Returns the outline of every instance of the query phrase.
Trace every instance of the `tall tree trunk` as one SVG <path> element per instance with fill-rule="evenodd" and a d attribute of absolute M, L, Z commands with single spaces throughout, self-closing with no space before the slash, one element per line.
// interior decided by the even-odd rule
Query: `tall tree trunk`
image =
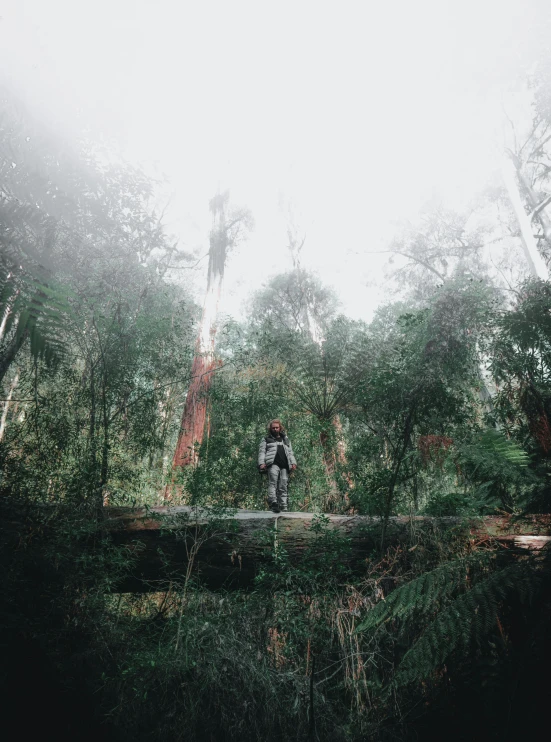
<path fill-rule="evenodd" d="M 394 468 L 390 480 L 386 498 L 383 516 L 381 532 L 381 550 L 384 548 L 385 540 L 396 486 L 400 470 L 410 442 L 410 438 L 413 428 L 417 404 L 417 400 L 414 398 L 405 423 L 402 445 L 394 464 Z"/>
<path fill-rule="evenodd" d="M 173 461 L 173 468 L 182 467 L 196 463 L 198 456 L 198 449 L 202 442 L 206 418 L 207 398 L 211 383 L 214 359 L 211 354 L 200 355 L 196 353 L 192 368 L 192 380 L 187 394 L 180 432 Z"/>
<path fill-rule="evenodd" d="M 6 349 L 0 357 L 0 384 L 1 384 L 6 374 L 28 336 L 28 329 L 20 333 L 15 333 L 7 345 Z"/>
<path fill-rule="evenodd" d="M 337 468 L 346 466 L 347 461 L 342 426 L 340 418 L 337 414 L 331 421 L 332 432 L 322 429 L 320 433 L 320 442 L 325 470 L 329 489 L 329 493 L 327 503 L 330 513 L 332 508 L 336 508 L 340 509 L 343 505 L 348 507 L 348 494 L 345 492 L 340 494 L 337 479 Z M 351 482 L 347 476 L 346 479 L 349 489 L 351 486 Z"/>
<path fill-rule="evenodd" d="M 96 430 L 96 389 L 95 368 L 94 364 L 90 360 L 90 409 L 89 438 L 90 454 L 89 459 L 90 473 L 88 478 L 89 488 L 89 494 L 91 499 L 95 499 L 97 495 L 98 482 L 97 477 L 97 453 Z"/>
<path fill-rule="evenodd" d="M 548 270 L 538 250 L 533 234 L 531 219 L 525 210 L 518 186 L 520 182 L 527 191 L 528 195 L 532 194 L 532 200 L 534 200 L 534 195 L 522 173 L 521 164 L 517 157 L 511 153 L 509 156 L 504 156 L 502 164 L 502 173 L 504 182 L 520 228 L 522 246 L 531 274 L 544 280 L 548 280 L 549 276 Z M 547 215 L 539 216 L 541 222 L 542 217 L 546 221 Z M 551 231 L 548 236 L 551 238 Z M 531 207 L 536 208 L 530 203 Z"/>
<path fill-rule="evenodd" d="M 173 469 L 195 464 L 198 456 L 198 449 L 202 442 L 206 417 L 207 397 L 215 365 L 214 350 L 217 315 L 223 280 L 229 240 L 226 219 L 226 212 L 229 196 L 227 192 L 222 195 L 218 194 L 209 204 L 213 217 L 213 226 L 211 231 L 207 283 L 207 287 L 192 368 L 192 379 L 186 398 L 178 440 L 173 460 Z"/>
<path fill-rule="evenodd" d="M 107 375 L 105 369 L 102 378 L 102 407 L 103 437 L 102 454 L 99 489 L 99 495 L 98 499 L 101 500 L 101 506 L 105 506 L 109 505 L 108 494 L 106 490 L 106 486 L 108 481 L 109 457 L 109 412 L 107 402 Z"/>
<path fill-rule="evenodd" d="M 545 210 L 545 202 L 540 203 L 522 168 L 522 164 L 518 158 L 513 161 L 516 167 L 517 175 L 519 181 L 526 193 L 528 203 L 532 211 L 531 218 L 536 218 L 542 227 L 543 235 L 549 247 L 551 247 L 551 220 Z"/>
<path fill-rule="evenodd" d="M 348 490 L 353 489 L 353 481 L 350 472 L 346 472 L 345 468 L 347 465 L 346 447 L 342 425 L 339 414 L 337 414 L 333 419 L 332 423 L 335 431 L 336 439 L 336 461 L 343 471 L 343 477 L 346 481 Z M 344 503 L 347 507 L 349 504 L 349 499 L 348 492 L 345 491 L 343 495 Z"/>
<path fill-rule="evenodd" d="M 336 461 L 335 449 L 332 443 L 331 437 L 327 430 L 322 429 L 320 433 L 320 441 L 327 482 L 329 491 L 324 510 L 331 512 L 337 504 L 338 500 L 338 488 L 335 475 Z"/>
<path fill-rule="evenodd" d="M 0 342 L 4 337 L 8 323 L 8 321 L 13 313 L 13 308 L 16 300 L 20 293 L 19 288 L 14 294 L 12 298 L 10 298 L 6 304 L 5 310 L 0 325 Z M 15 326 L 11 328 L 14 330 L 18 319 L 15 320 Z"/>
<path fill-rule="evenodd" d="M 0 443 L 4 436 L 9 408 L 11 403 L 12 396 L 14 391 L 17 386 L 19 379 L 19 370 L 18 370 L 10 385 L 10 390 L 6 399 L 4 402 L 4 407 L 0 421 Z"/>

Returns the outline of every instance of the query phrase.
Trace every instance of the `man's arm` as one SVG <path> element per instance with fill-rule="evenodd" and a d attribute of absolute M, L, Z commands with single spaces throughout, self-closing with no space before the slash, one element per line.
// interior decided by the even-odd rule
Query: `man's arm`
<path fill-rule="evenodd" d="M 266 468 L 265 458 L 266 452 L 266 441 L 264 436 L 261 441 L 259 446 L 258 461 L 258 465 L 261 470 Z"/>
<path fill-rule="evenodd" d="M 289 462 L 288 462 L 291 469 L 291 470 L 295 470 L 297 468 L 297 464 L 292 447 L 292 445 L 289 438 L 287 438 L 288 447 L 289 451 L 289 457 L 288 455 Z"/>

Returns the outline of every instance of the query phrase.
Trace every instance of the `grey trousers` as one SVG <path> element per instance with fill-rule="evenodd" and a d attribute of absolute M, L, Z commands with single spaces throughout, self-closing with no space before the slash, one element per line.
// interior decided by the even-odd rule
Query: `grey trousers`
<path fill-rule="evenodd" d="M 268 504 L 270 505 L 276 502 L 282 507 L 287 508 L 288 504 L 288 487 L 289 471 L 274 464 L 268 468 Z"/>

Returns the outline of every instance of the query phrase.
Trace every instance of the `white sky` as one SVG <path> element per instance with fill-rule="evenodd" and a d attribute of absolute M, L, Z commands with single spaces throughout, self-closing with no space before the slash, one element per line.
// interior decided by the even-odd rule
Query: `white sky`
<path fill-rule="evenodd" d="M 495 167 L 495 103 L 502 89 L 510 87 L 528 54 L 541 42 L 543 20 L 549 16 L 551 4 L 545 0 L 397 0 L 393 2 L 300 0 L 275 2 L 228 0 L 94 0 L 0 0 L 0 70 L 47 121 L 70 137 L 87 127 L 93 136 L 115 141 L 127 159 L 167 175 L 173 195 L 169 216 L 171 228 L 188 248 L 207 249 L 209 223 L 208 202 L 218 187 L 230 188 L 233 202 L 251 208 L 258 226 L 248 242 L 233 255 L 228 266 L 225 309 L 236 314 L 242 299 L 270 275 L 290 266 L 281 204 L 291 200 L 307 236 L 302 263 L 336 288 L 348 314 L 367 317 L 385 294 L 365 282 L 379 280 L 382 259 L 361 253 L 383 248 L 393 221 L 413 216 L 429 197 L 461 203 L 482 188 Z"/>

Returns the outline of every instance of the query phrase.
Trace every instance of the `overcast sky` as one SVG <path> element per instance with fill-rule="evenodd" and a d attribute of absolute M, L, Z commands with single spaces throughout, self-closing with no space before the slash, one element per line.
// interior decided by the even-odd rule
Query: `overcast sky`
<path fill-rule="evenodd" d="M 70 137 L 82 131 L 116 142 L 126 158 L 167 176 L 171 193 L 170 227 L 189 249 L 207 249 L 209 223 L 208 202 L 218 187 L 230 188 L 233 202 L 251 208 L 258 226 L 248 243 L 232 256 L 229 266 L 225 308 L 235 313 L 249 290 L 261 285 L 271 273 L 290 267 L 285 234 L 286 205 L 292 202 L 297 221 L 307 234 L 303 263 L 336 288 L 348 314 L 367 317 L 385 294 L 365 282 L 379 281 L 382 259 L 364 253 L 383 248 L 396 220 L 412 217 L 429 197 L 462 204 L 482 188 L 496 167 L 496 106 L 502 91 L 518 85 L 516 78 L 540 40 L 551 3 L 538 0 L 397 0 L 393 2 L 300 0 L 274 2 L 143 0 L 0 0 L 0 70 L 47 122 Z"/>

